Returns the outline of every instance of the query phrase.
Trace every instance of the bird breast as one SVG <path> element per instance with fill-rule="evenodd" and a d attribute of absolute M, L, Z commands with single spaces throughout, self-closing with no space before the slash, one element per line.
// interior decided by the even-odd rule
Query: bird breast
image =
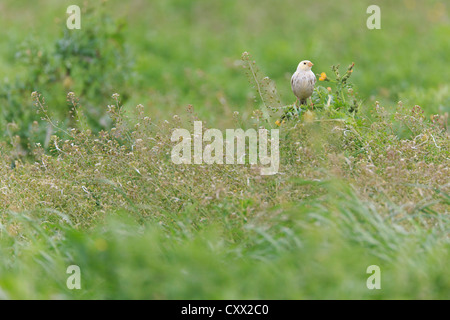
<path fill-rule="evenodd" d="M 304 72 L 296 71 L 293 75 L 291 79 L 291 84 L 292 90 L 296 96 L 300 99 L 304 99 L 310 97 L 313 93 L 315 81 L 316 79 L 314 74 L 312 71 Z"/>

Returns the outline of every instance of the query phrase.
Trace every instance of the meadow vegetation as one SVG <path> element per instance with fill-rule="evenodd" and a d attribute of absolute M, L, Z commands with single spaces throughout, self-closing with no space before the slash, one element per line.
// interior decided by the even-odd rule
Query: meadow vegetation
<path fill-rule="evenodd" d="M 0 90 L 2 140 L 0 144 L 0 299 L 435 299 L 447 299 L 450 291 L 449 184 L 450 149 L 448 123 L 450 91 L 446 60 L 450 27 L 445 3 L 438 1 L 379 1 L 383 15 L 382 30 L 369 31 L 365 26 L 367 1 L 305 2 L 299 14 L 298 1 L 282 1 L 275 12 L 270 1 L 181 1 L 113 3 L 83 8 L 82 32 L 65 30 L 65 2 L 47 1 L 40 19 L 31 13 L 35 5 L 11 1 L 1 5 L 0 27 L 11 24 L 9 36 L 0 39 L 0 63 L 5 75 Z M 261 176 L 258 165 L 174 165 L 171 159 L 173 129 L 192 128 L 193 121 L 200 121 L 207 128 L 275 128 L 280 130 L 280 170 L 275 176 Z M 299 61 L 309 57 L 319 80 L 308 106 L 297 107 L 288 82 Z M 69 290 L 66 285 L 68 265 L 79 265 L 82 275 L 82 290 Z M 380 265 L 382 290 L 369 290 L 366 286 L 369 265 Z M 37 32 L 27 36 L 24 20 L 36 27 Z"/>

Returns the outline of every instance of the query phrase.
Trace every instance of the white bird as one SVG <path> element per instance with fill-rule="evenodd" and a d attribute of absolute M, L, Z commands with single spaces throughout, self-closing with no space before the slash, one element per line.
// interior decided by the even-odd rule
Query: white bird
<path fill-rule="evenodd" d="M 295 73 L 293 75 L 291 79 L 291 87 L 293 92 L 298 99 L 301 105 L 307 103 L 307 99 L 311 96 L 314 90 L 314 86 L 316 82 L 316 77 L 311 70 L 313 64 L 310 60 L 305 60 L 300 62 Z"/>

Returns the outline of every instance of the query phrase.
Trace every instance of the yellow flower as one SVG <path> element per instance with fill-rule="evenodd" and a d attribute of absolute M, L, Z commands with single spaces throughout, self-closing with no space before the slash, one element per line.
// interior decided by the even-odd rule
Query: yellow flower
<path fill-rule="evenodd" d="M 320 74 L 319 81 L 325 81 L 327 78 L 327 76 L 325 72 L 323 72 Z"/>
<path fill-rule="evenodd" d="M 281 123 L 280 120 L 278 120 L 274 123 L 278 126 L 280 126 Z"/>

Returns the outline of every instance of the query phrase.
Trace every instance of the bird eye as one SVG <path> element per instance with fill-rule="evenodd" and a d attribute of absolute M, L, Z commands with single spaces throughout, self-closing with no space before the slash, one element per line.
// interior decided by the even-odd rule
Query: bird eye
<path fill-rule="evenodd" d="M 306 65 L 306 62 L 304 62 L 304 65 Z"/>

